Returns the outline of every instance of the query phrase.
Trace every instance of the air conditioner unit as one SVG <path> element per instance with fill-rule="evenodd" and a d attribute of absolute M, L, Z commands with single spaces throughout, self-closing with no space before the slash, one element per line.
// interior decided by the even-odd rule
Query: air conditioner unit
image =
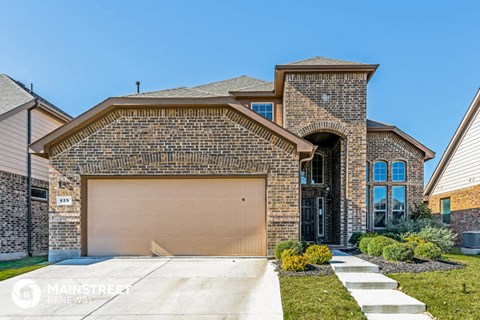
<path fill-rule="evenodd" d="M 468 231 L 462 233 L 462 247 L 469 248 L 476 248 L 480 249 L 480 231 Z"/>

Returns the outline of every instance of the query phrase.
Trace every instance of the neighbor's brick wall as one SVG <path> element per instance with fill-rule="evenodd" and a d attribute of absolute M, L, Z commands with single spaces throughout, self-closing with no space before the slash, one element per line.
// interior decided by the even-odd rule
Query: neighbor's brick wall
<path fill-rule="evenodd" d="M 367 132 L 367 158 L 370 168 L 370 178 L 367 184 L 370 189 L 370 204 L 369 221 L 371 225 L 369 228 L 373 228 L 373 186 L 377 185 L 382 186 L 387 186 L 387 221 L 391 217 L 392 207 L 392 186 L 406 186 L 406 200 L 407 214 L 411 211 L 413 204 L 418 204 L 423 202 L 424 174 L 424 168 L 423 153 L 415 147 L 394 133 L 392 132 Z M 401 160 L 406 163 L 406 182 L 392 182 L 392 167 L 393 161 Z M 387 182 L 373 182 L 373 164 L 377 161 L 387 161 Z"/>
<path fill-rule="evenodd" d="M 50 251 L 55 252 L 80 253 L 82 244 L 81 231 L 82 187 L 82 175 L 89 175 L 267 175 L 267 240 L 270 255 L 276 242 L 290 238 L 298 238 L 299 215 L 298 182 L 298 154 L 294 145 L 269 131 L 228 107 L 192 108 L 151 108 L 117 109 L 52 148 L 50 155 Z M 72 195 L 74 200 L 74 206 L 56 206 L 55 198 L 60 195 Z M 63 188 L 53 188 L 59 185 Z"/>
<path fill-rule="evenodd" d="M 0 254 L 7 253 L 27 253 L 27 215 L 28 209 L 27 194 L 27 177 L 20 175 L 3 171 L 0 171 Z M 44 254 L 48 249 L 48 202 L 42 201 L 32 200 L 32 250 L 33 254 Z M 32 186 L 42 188 L 48 189 L 48 182 L 36 179 L 32 179 Z"/>
<path fill-rule="evenodd" d="M 434 214 L 440 214 L 440 201 L 441 199 L 450 197 L 451 213 L 451 227 L 453 231 L 459 234 L 456 242 L 460 242 L 462 232 L 476 230 L 480 230 L 480 185 L 475 185 L 475 186 L 434 195 L 429 198 L 429 206 Z"/>
<path fill-rule="evenodd" d="M 349 237 L 355 231 L 362 231 L 366 230 L 365 175 L 366 149 L 366 97 L 367 73 L 300 73 L 298 74 L 286 74 L 284 94 L 285 128 L 303 137 L 311 133 L 320 131 L 338 134 L 344 138 L 341 163 L 342 163 L 341 198 L 345 200 L 341 208 L 341 243 L 346 244 Z"/>

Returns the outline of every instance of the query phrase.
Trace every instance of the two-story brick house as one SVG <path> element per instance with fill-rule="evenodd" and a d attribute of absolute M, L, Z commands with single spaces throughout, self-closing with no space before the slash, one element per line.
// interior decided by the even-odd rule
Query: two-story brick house
<path fill-rule="evenodd" d="M 291 238 L 345 245 L 352 232 L 384 227 L 386 222 L 394 217 L 405 218 L 409 204 L 421 201 L 423 189 L 423 163 L 434 156 L 433 152 L 394 126 L 366 120 L 367 82 L 379 66 L 316 57 L 308 60 L 276 66 L 274 81 L 268 82 L 244 76 L 201 86 L 176 88 L 107 99 L 59 129 L 32 144 L 31 149 L 50 160 L 50 196 L 50 259 L 83 255 L 270 255 L 276 242 Z M 67 205 L 57 202 L 59 196 L 67 197 Z"/>

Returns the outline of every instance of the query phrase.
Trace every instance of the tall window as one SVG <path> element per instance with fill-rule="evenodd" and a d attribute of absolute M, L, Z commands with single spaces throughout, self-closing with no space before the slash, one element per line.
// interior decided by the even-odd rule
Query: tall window
<path fill-rule="evenodd" d="M 319 153 L 315 153 L 311 163 L 311 184 L 323 184 L 324 182 L 324 159 L 323 155 Z"/>
<path fill-rule="evenodd" d="M 452 223 L 451 222 L 451 205 L 450 198 L 445 198 L 440 200 L 441 203 L 440 203 L 442 219 L 443 223 L 448 224 Z"/>
<path fill-rule="evenodd" d="M 405 180 L 405 171 L 406 173 L 405 166 L 405 162 L 401 161 L 397 161 L 392 163 L 392 180 L 395 182 L 404 182 Z"/>
<path fill-rule="evenodd" d="M 383 228 L 386 226 L 387 212 L 387 186 L 375 186 L 373 189 L 373 195 L 374 217 L 374 228 Z"/>
<path fill-rule="evenodd" d="M 251 105 L 251 109 L 257 113 L 270 120 L 273 121 L 273 103 L 252 103 Z"/>
<path fill-rule="evenodd" d="M 366 166 L 366 181 L 369 182 L 370 180 L 369 173 L 370 175 L 369 168 L 369 164 L 367 161 Z"/>
<path fill-rule="evenodd" d="M 374 181 L 377 182 L 385 182 L 387 179 L 387 163 L 383 161 L 379 161 L 374 163 Z"/>
<path fill-rule="evenodd" d="M 405 186 L 393 186 L 392 189 L 392 217 L 394 221 L 403 220 L 405 219 L 405 209 L 406 205 L 405 196 Z"/>
<path fill-rule="evenodd" d="M 306 185 L 307 183 L 307 171 L 305 167 L 303 169 L 302 167 L 301 173 L 300 180 L 301 178 L 301 183 L 302 185 Z"/>

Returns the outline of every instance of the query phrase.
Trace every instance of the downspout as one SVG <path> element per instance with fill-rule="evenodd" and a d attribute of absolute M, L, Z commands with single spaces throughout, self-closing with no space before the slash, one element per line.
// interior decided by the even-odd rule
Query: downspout
<path fill-rule="evenodd" d="M 301 211 L 302 195 L 302 187 L 301 178 L 302 164 L 306 162 L 308 162 L 312 160 L 315 154 L 315 152 L 318 147 L 319 146 L 313 146 L 313 150 L 312 151 L 308 157 L 300 160 L 299 165 L 299 211 L 300 217 L 298 227 L 299 240 L 301 240 L 302 235 L 301 232 L 301 228 L 302 218 L 301 220 L 302 215 Z"/>
<path fill-rule="evenodd" d="M 32 185 L 32 181 L 31 154 L 29 151 L 29 145 L 31 144 L 32 136 L 31 115 L 31 111 L 37 107 L 38 107 L 38 101 L 39 100 L 35 99 L 35 105 L 27 110 L 27 252 L 28 256 L 32 256 L 32 201 L 31 197 Z"/>

